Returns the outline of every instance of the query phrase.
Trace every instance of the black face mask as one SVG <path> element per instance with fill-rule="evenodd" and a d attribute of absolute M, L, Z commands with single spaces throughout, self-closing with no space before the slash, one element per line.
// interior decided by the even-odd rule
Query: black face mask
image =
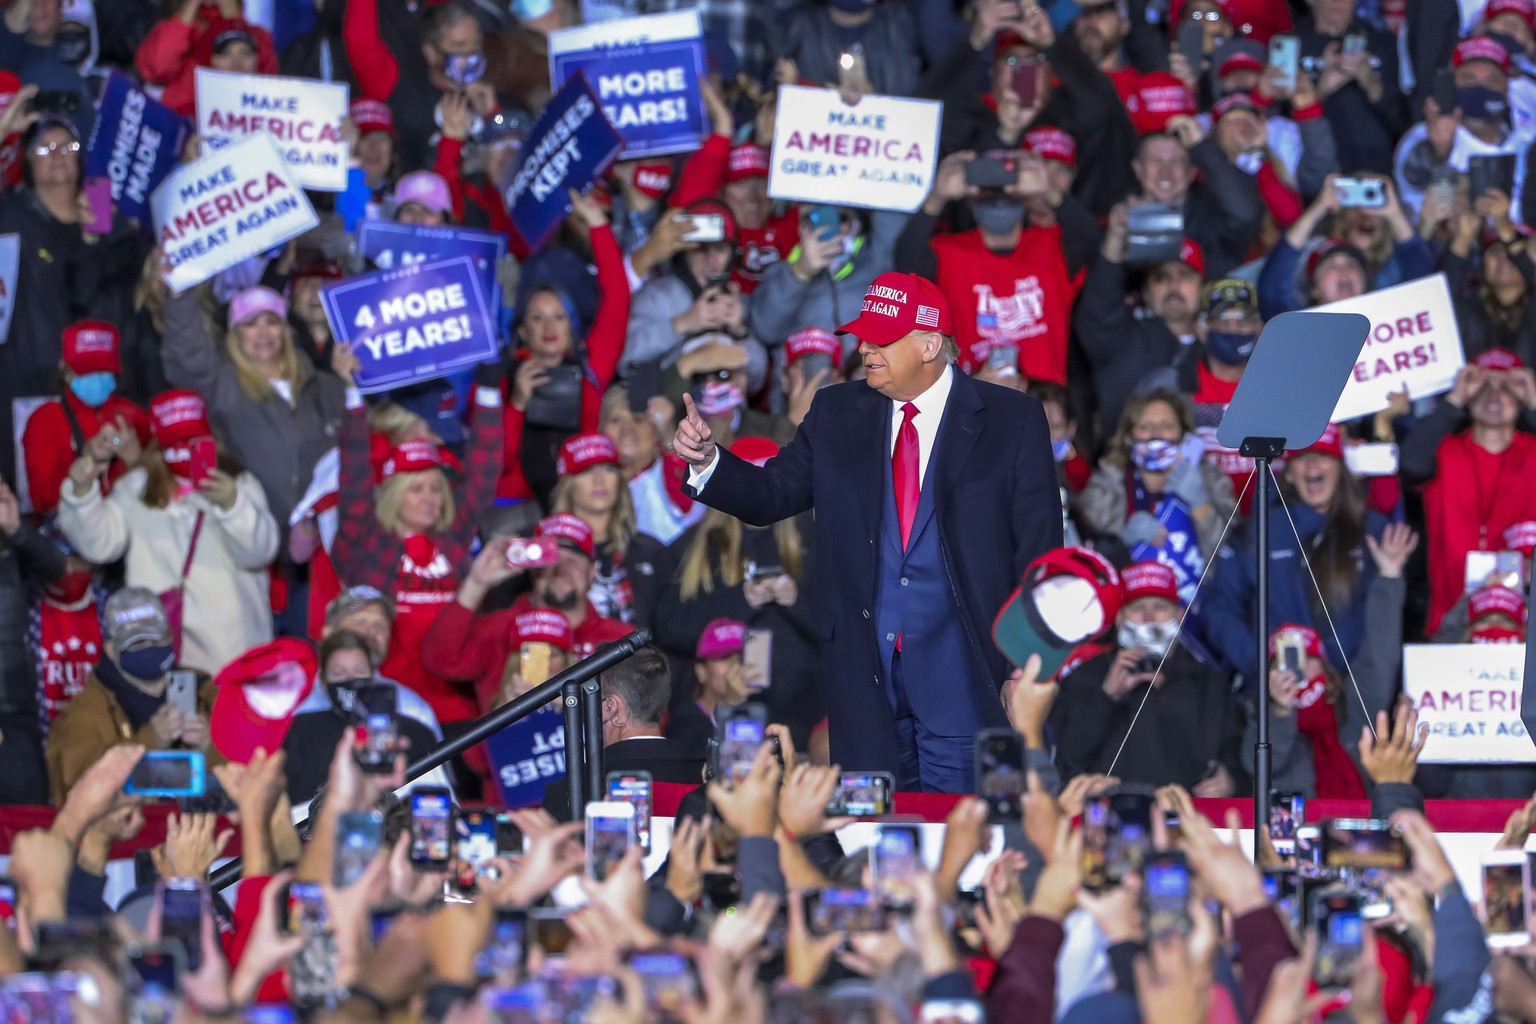
<path fill-rule="evenodd" d="M 90 57 L 91 47 L 91 40 L 89 32 L 75 32 L 61 32 L 56 36 L 55 45 L 58 57 L 60 61 L 73 67 L 78 67 Z"/>
<path fill-rule="evenodd" d="M 1224 364 L 1237 366 L 1245 364 L 1251 356 L 1258 339 L 1257 335 L 1236 332 L 1211 330 L 1207 332 L 1205 342 L 1208 353 L 1215 360 Z"/>
<path fill-rule="evenodd" d="M 357 697 L 359 689 L 373 684 L 373 677 L 362 677 L 325 684 L 334 708 L 344 716 L 349 717 L 354 714 L 357 708 Z"/>
<path fill-rule="evenodd" d="M 117 661 L 122 671 L 140 681 L 152 682 L 160 679 L 175 664 L 175 653 L 172 645 L 145 646 L 120 652 Z"/>

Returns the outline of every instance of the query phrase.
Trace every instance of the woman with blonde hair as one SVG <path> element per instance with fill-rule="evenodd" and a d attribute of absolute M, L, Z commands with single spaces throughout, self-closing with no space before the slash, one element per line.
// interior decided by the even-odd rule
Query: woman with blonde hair
<path fill-rule="evenodd" d="M 807 749 L 812 728 L 826 716 L 821 694 L 817 631 L 811 618 L 812 551 L 809 542 L 811 532 L 795 517 L 766 528 L 750 527 L 731 515 L 712 509 L 674 543 L 670 551 L 677 567 L 660 594 L 655 620 L 656 642 L 685 665 L 693 660 L 699 639 L 709 622 L 723 618 L 747 623 L 749 631 L 771 633 L 770 671 L 763 690 L 752 697 L 768 706 L 770 721 L 789 725 L 797 751 Z M 731 448 L 732 453 L 760 465 L 778 452 L 778 446 L 765 438 L 741 438 Z M 691 702 L 693 671 L 688 670 L 689 685 L 674 687 L 674 710 Z"/>
<path fill-rule="evenodd" d="M 617 445 L 605 433 L 577 434 L 563 443 L 557 461 L 558 478 L 551 499 L 551 513 L 574 513 L 592 528 L 596 557 L 596 577 L 587 595 L 599 615 L 649 628 L 653 620 L 656 585 L 669 567 L 666 548 L 660 541 L 637 530 L 634 502 L 623 477 Z"/>
<path fill-rule="evenodd" d="M 178 589 L 182 592 L 181 665 L 213 674 L 247 650 L 273 639 L 266 569 L 278 552 L 279 530 L 258 481 L 220 448 L 215 466 L 201 465 L 194 454 L 213 440 L 204 400 L 194 392 L 182 390 L 159 394 L 149 406 L 153 442 L 140 454 L 135 432 L 106 430 L 89 440 L 60 492 L 59 525 L 76 552 L 96 565 L 126 557 L 126 583 L 160 593 Z M 104 496 L 99 478 L 116 453 L 135 466 Z"/>
<path fill-rule="evenodd" d="M 318 372 L 310 359 L 296 348 L 284 299 L 271 289 L 259 286 L 238 293 L 229 305 L 229 329 L 221 346 L 210 333 L 197 288 L 166 299 L 162 356 L 166 376 L 173 386 L 198 391 L 209 404 L 216 432 L 228 443 L 232 454 L 262 483 L 274 515 L 286 531 L 289 515 L 310 480 L 317 460 L 336 444 L 336 432 L 344 410 L 344 386 L 334 374 Z"/>
<path fill-rule="evenodd" d="M 361 394 L 349 385 L 341 430 L 338 487 L 338 528 L 329 554 L 342 587 L 371 586 L 393 599 L 396 608 L 391 647 L 379 673 L 416 691 L 429 702 L 448 736 L 454 734 L 454 725 L 476 717 L 480 710 L 472 686 L 458 686 L 423 669 L 420 654 L 423 636 L 444 606 L 453 601 L 460 579 L 471 563 L 469 548 L 478 522 L 493 503 L 502 454 L 502 410 L 498 375 L 495 382 L 477 385 L 471 423 L 472 433 L 455 486 L 451 485 L 442 450 L 431 438 L 406 439 L 394 447 L 376 471 L 371 455 L 369 417 Z M 359 363 L 352 351 L 340 346 L 333 352 L 333 366 L 342 379 L 352 382 Z"/>

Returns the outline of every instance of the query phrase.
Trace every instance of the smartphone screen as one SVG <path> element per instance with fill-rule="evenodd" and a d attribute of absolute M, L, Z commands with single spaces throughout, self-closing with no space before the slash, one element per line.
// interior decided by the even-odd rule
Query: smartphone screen
<path fill-rule="evenodd" d="M 1107 889 L 1111 884 L 1108 868 L 1108 851 L 1111 811 L 1108 797 L 1100 795 L 1085 800 L 1083 811 L 1081 876 L 1083 887 L 1091 891 Z"/>
<path fill-rule="evenodd" d="M 875 894 L 863 888 L 827 888 L 819 890 L 808 890 L 803 896 L 806 925 L 812 935 L 822 936 L 838 932 L 858 932 L 883 930 L 886 926 L 886 910 Z"/>
<path fill-rule="evenodd" d="M 294 882 L 290 884 L 287 896 L 287 934 L 309 936 L 323 931 L 328 925 L 328 914 L 322 886 L 315 883 Z"/>
<path fill-rule="evenodd" d="M 520 828 L 508 813 L 504 812 L 496 816 L 496 844 L 498 857 L 520 857 L 525 851 L 525 838 Z"/>
<path fill-rule="evenodd" d="M 1529 883 L 1528 862 L 1522 851 L 1512 851 L 1502 855 L 1496 854 L 1484 861 L 1482 868 L 1487 945 L 1494 948 L 1524 945 L 1530 941 L 1528 917 Z"/>
<path fill-rule="evenodd" d="M 352 885 L 361 877 L 379 851 L 383 838 L 383 815 L 377 811 L 349 811 L 341 814 L 338 819 L 336 840 L 333 857 L 333 885 L 342 890 Z"/>
<path fill-rule="evenodd" d="M 199 879 L 171 878 L 160 884 L 160 937 L 162 942 L 169 944 L 180 943 L 187 971 L 194 973 L 200 969 L 202 948 L 202 921 L 207 909 L 207 893 Z"/>
<path fill-rule="evenodd" d="M 923 869 L 919 832 L 915 827 L 902 825 L 882 825 L 871 856 L 871 874 L 875 890 L 891 905 L 907 905 L 913 899 L 912 880 Z"/>
<path fill-rule="evenodd" d="M 1112 825 L 1108 836 L 1107 865 L 1110 881 L 1117 883 L 1130 874 L 1140 870 L 1145 859 L 1152 851 L 1151 817 L 1155 806 L 1154 796 L 1148 792 L 1128 791 L 1123 787 L 1108 794 Z"/>
<path fill-rule="evenodd" d="M 1149 935 L 1186 934 L 1191 930 L 1192 924 L 1188 910 L 1190 883 L 1188 867 L 1183 854 L 1176 851 L 1164 851 L 1149 857 L 1144 866 L 1143 879 L 1143 893 Z"/>
<path fill-rule="evenodd" d="M 604 880 L 637 840 L 635 828 L 635 809 L 631 804 L 615 801 L 603 801 L 589 804 L 587 808 L 586 829 L 587 867 L 589 876 L 598 881 Z"/>
<path fill-rule="evenodd" d="M 1293 858 L 1296 853 L 1296 830 L 1304 822 L 1305 796 L 1296 792 L 1272 793 L 1269 815 L 1269 835 L 1273 848 L 1281 858 Z"/>
<path fill-rule="evenodd" d="M 725 237 L 725 223 L 723 214 L 696 214 L 688 215 L 692 225 L 681 237 L 681 241 L 705 243 L 722 242 Z"/>
<path fill-rule="evenodd" d="M 689 959 L 681 954 L 668 951 L 634 952 L 630 958 L 630 966 L 642 983 L 648 1009 L 670 1019 L 684 1007 L 693 1003 L 698 996 L 698 988 Z"/>
<path fill-rule="evenodd" d="M 843 772 L 840 777 L 838 786 L 827 806 L 826 813 L 827 817 L 877 817 L 892 813 L 893 776 L 889 773 L 867 773 Z"/>
<path fill-rule="evenodd" d="M 1320 937 L 1314 968 L 1314 979 L 1320 989 L 1348 988 L 1352 981 L 1355 962 L 1361 951 L 1364 924 L 1359 894 L 1333 891 L 1316 893 L 1313 898 L 1311 920 Z"/>
<path fill-rule="evenodd" d="M 454 874 L 457 887 L 461 893 L 469 894 L 477 891 L 479 876 L 486 864 L 497 856 L 497 819 L 489 813 L 478 811 L 463 811 L 456 820 L 455 828 L 457 835 L 456 853 Z"/>
<path fill-rule="evenodd" d="M 1025 776 L 1025 750 L 1023 738 L 1011 729 L 987 729 L 977 735 L 975 751 L 975 769 L 978 785 L 978 795 L 987 803 L 989 824 L 1017 823 L 1021 820 L 1023 797 L 1026 789 Z"/>
<path fill-rule="evenodd" d="M 8 877 L 0 878 L 0 919 L 6 927 L 14 931 L 16 927 L 16 888 L 14 882 Z"/>
<path fill-rule="evenodd" d="M 525 911 L 498 907 L 489 942 L 477 957 L 477 973 L 495 985 L 510 985 L 516 983 L 526 961 L 528 930 L 528 919 Z"/>
<path fill-rule="evenodd" d="M 127 794 L 174 798 L 201 795 L 204 791 L 204 755 L 197 751 L 149 751 L 144 754 L 134 769 L 124 789 Z"/>
<path fill-rule="evenodd" d="M 610 772 L 607 776 L 607 800 L 630 803 L 635 808 L 635 827 L 641 849 L 650 850 L 652 777 L 649 772 Z"/>
<path fill-rule="evenodd" d="M 426 869 L 444 870 L 448 867 L 453 848 L 452 803 L 448 790 L 441 788 L 418 788 L 412 792 L 410 799 L 410 859 L 413 864 Z"/>
<path fill-rule="evenodd" d="M 720 724 L 721 737 L 719 754 L 720 780 L 727 788 L 734 788 L 735 783 L 749 774 L 766 734 L 766 711 L 760 704 L 746 704 L 732 710 Z"/>
<path fill-rule="evenodd" d="M 1289 869 L 1266 869 L 1263 873 L 1263 881 L 1265 896 L 1275 907 L 1278 912 L 1295 928 L 1301 928 L 1301 880 L 1295 872 Z"/>
<path fill-rule="evenodd" d="M 1332 869 L 1343 868 L 1400 871 L 1409 868 L 1409 856 L 1405 841 L 1386 820 L 1375 819 L 1333 819 L 1322 823 L 1325 866 Z"/>
<path fill-rule="evenodd" d="M 150 1002 L 163 1009 L 171 1009 L 171 1002 L 179 988 L 179 966 L 173 949 L 150 947 L 141 947 L 130 950 L 128 957 L 130 990 L 138 1002 Z"/>

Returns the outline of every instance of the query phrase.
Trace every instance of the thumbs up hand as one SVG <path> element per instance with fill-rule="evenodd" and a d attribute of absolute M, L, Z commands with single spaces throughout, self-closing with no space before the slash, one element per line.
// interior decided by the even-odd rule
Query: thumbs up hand
<path fill-rule="evenodd" d="M 673 445 L 675 452 L 691 465 L 701 469 L 709 465 L 714 459 L 716 446 L 711 430 L 695 406 L 692 395 L 684 393 L 685 415 L 675 433 Z"/>

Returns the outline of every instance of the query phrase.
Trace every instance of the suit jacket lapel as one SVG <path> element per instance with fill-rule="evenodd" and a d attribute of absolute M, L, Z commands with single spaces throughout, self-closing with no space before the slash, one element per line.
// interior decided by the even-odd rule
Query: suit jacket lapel
<path fill-rule="evenodd" d="M 943 490 L 934 490 L 935 513 L 939 511 L 945 498 L 953 489 L 961 477 L 964 466 L 983 429 L 982 411 L 984 404 L 980 391 L 973 380 L 956 366 L 950 395 L 933 454 L 940 475 L 938 479 L 943 485 Z"/>

